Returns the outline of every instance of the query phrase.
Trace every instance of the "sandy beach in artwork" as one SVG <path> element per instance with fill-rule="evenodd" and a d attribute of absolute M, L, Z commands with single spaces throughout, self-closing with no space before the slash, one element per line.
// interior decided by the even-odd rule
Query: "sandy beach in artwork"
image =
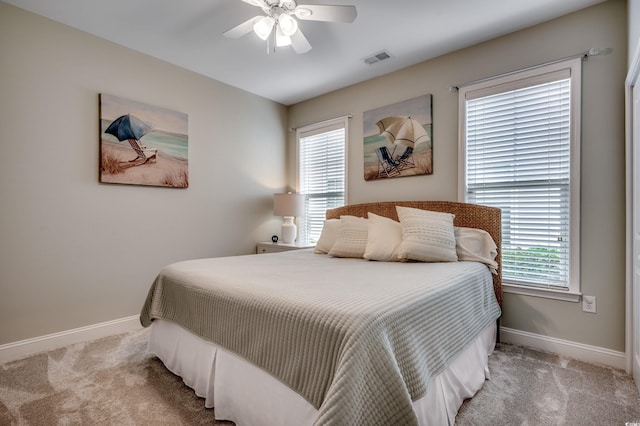
<path fill-rule="evenodd" d="M 156 157 L 140 165 L 141 161 L 130 162 L 138 156 L 130 146 L 102 140 L 101 145 L 101 182 L 141 185 L 164 186 L 182 188 L 188 187 L 188 161 L 168 156 L 159 151 Z"/>
<path fill-rule="evenodd" d="M 417 152 L 414 151 L 412 155 L 415 166 L 413 167 L 401 169 L 398 175 L 396 174 L 392 177 L 412 176 L 417 175 L 430 174 L 433 172 L 432 167 L 432 148 L 428 148 Z M 375 164 L 365 164 L 364 171 L 364 176 L 365 180 L 386 179 L 388 178 L 385 176 L 378 176 L 379 169 L 377 161 Z"/>

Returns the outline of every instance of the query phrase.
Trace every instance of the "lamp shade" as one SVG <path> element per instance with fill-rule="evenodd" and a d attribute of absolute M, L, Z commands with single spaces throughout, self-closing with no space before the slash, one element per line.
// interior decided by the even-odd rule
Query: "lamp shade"
<path fill-rule="evenodd" d="M 305 195 L 301 194 L 286 193 L 274 194 L 274 215 L 288 217 L 298 217 L 303 215 L 305 210 Z"/>

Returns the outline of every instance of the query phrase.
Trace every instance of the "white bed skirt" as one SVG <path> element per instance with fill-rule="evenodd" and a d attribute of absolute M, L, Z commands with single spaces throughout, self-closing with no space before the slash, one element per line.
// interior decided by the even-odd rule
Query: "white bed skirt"
<path fill-rule="evenodd" d="M 169 321 L 156 319 L 152 323 L 148 351 L 157 356 L 171 372 L 181 377 L 186 385 L 193 389 L 196 395 L 205 399 L 205 407 L 215 407 L 215 417 L 219 420 L 230 420 L 241 426 L 277 425 L 288 426 L 312 425 L 319 411 L 297 393 L 269 374 L 242 358 L 231 353 Z M 434 378 L 425 395 L 412 404 L 421 425 L 453 425 L 459 408 L 465 399 L 472 397 L 483 385 L 485 380 L 489 378 L 488 358 L 495 346 L 496 324 L 492 323 L 476 339 L 444 372 Z"/>

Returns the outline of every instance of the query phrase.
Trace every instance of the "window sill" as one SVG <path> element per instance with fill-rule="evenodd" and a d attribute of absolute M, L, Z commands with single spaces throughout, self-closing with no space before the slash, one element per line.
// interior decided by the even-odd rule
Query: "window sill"
<path fill-rule="evenodd" d="M 503 292 L 538 297 L 546 298 L 571 302 L 579 302 L 582 295 L 580 292 L 574 292 L 567 290 L 566 291 L 549 289 L 545 288 L 531 287 L 503 283 Z"/>

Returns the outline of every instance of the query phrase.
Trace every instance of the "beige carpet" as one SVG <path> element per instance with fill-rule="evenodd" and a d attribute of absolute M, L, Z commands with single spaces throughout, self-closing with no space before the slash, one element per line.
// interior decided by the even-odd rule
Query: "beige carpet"
<path fill-rule="evenodd" d="M 456 424 L 484 426 L 513 425 L 552 425 L 609 426 L 636 423 L 640 426 L 640 396 L 632 378 L 623 371 L 607 367 L 597 366 L 513 345 L 499 344 L 489 360 L 491 378 L 473 399 L 466 401 L 461 408 L 456 419 Z"/>
<path fill-rule="evenodd" d="M 148 330 L 136 332 L 71 346 L 0 365 L 0 425 L 232 425 L 228 422 L 214 422 L 212 409 L 205 409 L 203 401 L 177 377 L 166 370 L 161 362 L 145 353 Z M 455 424 L 465 425 L 623 425 L 627 422 L 640 422 L 640 398 L 631 378 L 623 372 L 614 369 L 594 366 L 502 343 L 490 358 L 491 379 L 473 399 L 464 403 Z"/>

